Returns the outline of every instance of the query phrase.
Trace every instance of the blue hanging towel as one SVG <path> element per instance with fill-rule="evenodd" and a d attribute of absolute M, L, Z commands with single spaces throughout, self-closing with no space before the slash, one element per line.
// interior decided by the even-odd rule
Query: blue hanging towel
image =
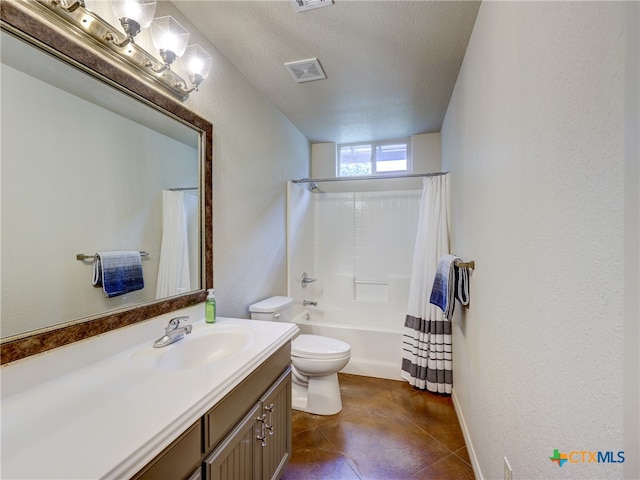
<path fill-rule="evenodd" d="M 468 305 L 469 301 L 468 276 L 468 271 L 467 267 L 457 268 L 455 264 L 461 259 L 453 255 L 445 255 L 439 261 L 430 298 L 430 303 L 437 305 L 443 312 L 446 319 L 451 320 L 454 312 L 456 298 L 460 301 L 462 305 Z"/>
<path fill-rule="evenodd" d="M 106 296 L 110 298 L 144 288 L 144 284 L 142 266 L 140 251 L 111 251 L 109 252 L 98 252 L 95 256 L 92 269 L 94 286 L 102 286 Z"/>

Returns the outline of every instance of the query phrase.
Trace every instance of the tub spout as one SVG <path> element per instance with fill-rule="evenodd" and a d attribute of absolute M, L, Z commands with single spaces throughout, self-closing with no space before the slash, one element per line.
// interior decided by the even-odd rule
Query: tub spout
<path fill-rule="evenodd" d="M 303 300 L 303 306 L 317 306 L 317 302 L 313 301 Z"/>

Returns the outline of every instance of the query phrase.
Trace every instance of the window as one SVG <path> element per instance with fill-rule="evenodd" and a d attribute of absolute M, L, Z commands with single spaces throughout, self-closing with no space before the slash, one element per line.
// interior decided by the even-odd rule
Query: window
<path fill-rule="evenodd" d="M 369 176 L 403 172 L 408 173 L 410 169 L 410 156 L 409 139 L 393 141 L 360 143 L 356 144 L 343 144 L 338 146 L 338 177 L 355 176 Z"/>

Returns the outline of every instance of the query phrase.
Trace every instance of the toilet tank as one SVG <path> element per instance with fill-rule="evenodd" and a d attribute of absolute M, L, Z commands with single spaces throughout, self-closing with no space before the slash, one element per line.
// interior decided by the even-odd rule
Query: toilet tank
<path fill-rule="evenodd" d="M 249 309 L 251 315 L 251 319 L 261 320 L 292 322 L 293 320 L 293 298 L 282 296 L 274 296 L 251 305 Z"/>

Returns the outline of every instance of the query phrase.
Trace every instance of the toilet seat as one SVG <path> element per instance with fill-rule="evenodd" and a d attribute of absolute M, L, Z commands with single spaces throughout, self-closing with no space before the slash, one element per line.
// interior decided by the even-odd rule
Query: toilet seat
<path fill-rule="evenodd" d="M 292 341 L 291 346 L 292 356 L 301 358 L 314 359 L 339 359 L 350 355 L 350 345 L 345 342 L 335 339 L 318 335 L 301 334 Z"/>

